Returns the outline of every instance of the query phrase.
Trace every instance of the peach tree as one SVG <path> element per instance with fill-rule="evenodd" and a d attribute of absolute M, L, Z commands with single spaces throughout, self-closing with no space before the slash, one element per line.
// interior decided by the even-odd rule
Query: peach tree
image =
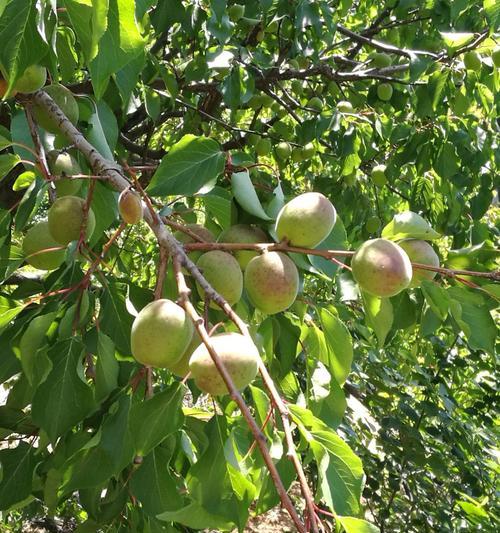
<path fill-rule="evenodd" d="M 283 507 L 277 530 L 349 532 L 496 530 L 495 350 L 498 313 L 498 165 L 499 7 L 495 1 L 260 0 L 250 1 L 7 0 L 0 5 L 0 354 L 0 511 L 5 531 L 19 531 L 27 523 L 80 532 L 239 530 L 277 506 Z"/>

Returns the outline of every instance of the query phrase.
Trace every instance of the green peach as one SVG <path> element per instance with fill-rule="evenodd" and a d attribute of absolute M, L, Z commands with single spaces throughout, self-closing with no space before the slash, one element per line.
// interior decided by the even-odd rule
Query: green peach
<path fill-rule="evenodd" d="M 406 252 L 411 262 L 424 264 L 430 266 L 439 267 L 440 263 L 438 256 L 430 244 L 423 240 L 417 239 L 406 239 L 399 242 L 399 246 Z M 437 273 L 432 271 L 421 269 L 413 268 L 413 275 L 409 287 L 416 287 L 420 286 L 421 282 L 425 280 L 433 280 Z"/>
<path fill-rule="evenodd" d="M 27 263 L 36 268 L 42 270 L 52 270 L 56 269 L 63 263 L 65 255 L 65 250 L 52 236 L 49 230 L 49 225 L 47 221 L 43 221 L 36 224 L 28 230 L 22 244 L 23 251 L 26 257 Z M 45 251 L 42 250 L 54 249 L 55 250 Z"/>
<path fill-rule="evenodd" d="M 85 201 L 81 198 L 74 196 L 64 196 L 57 199 L 48 211 L 48 222 L 50 233 L 57 242 L 65 245 L 72 241 L 79 239 L 82 225 L 84 220 L 84 207 Z M 86 237 L 90 238 L 95 228 L 95 217 L 91 208 L 89 208 L 86 224 Z"/>

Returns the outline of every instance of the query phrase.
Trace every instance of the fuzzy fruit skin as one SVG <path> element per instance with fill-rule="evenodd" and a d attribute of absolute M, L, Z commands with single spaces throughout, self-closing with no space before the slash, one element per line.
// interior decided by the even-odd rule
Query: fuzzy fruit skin
<path fill-rule="evenodd" d="M 64 196 L 57 199 L 48 211 L 48 221 L 50 233 L 58 243 L 65 245 L 72 241 L 79 239 L 83 218 L 83 209 L 85 203 L 83 199 L 75 196 Z M 95 228 L 95 217 L 91 207 L 88 212 L 86 232 L 86 237 L 90 238 Z"/>
<path fill-rule="evenodd" d="M 282 161 L 286 161 L 290 156 L 292 152 L 292 148 L 288 142 L 281 142 L 276 145 L 275 150 L 276 155 L 278 159 Z"/>
<path fill-rule="evenodd" d="M 254 226 L 239 224 L 232 226 L 223 232 L 218 239 L 219 242 L 235 243 L 259 243 L 266 242 L 268 239 L 265 233 L 259 228 Z M 244 271 L 251 259 L 257 256 L 258 252 L 246 250 L 234 250 L 234 256 L 238 262 L 241 269 Z"/>
<path fill-rule="evenodd" d="M 378 238 L 363 243 L 353 256 L 351 264 L 353 276 L 356 281 L 363 290 L 375 296 L 382 297 L 392 297 L 408 287 L 412 278 L 412 266 L 407 254 L 401 247 L 389 240 Z"/>
<path fill-rule="evenodd" d="M 141 197 L 138 193 L 129 189 L 124 189 L 119 196 L 118 205 L 119 211 L 122 218 L 127 224 L 135 224 L 141 221 L 143 217 L 143 209 Z"/>
<path fill-rule="evenodd" d="M 463 57 L 464 66 L 465 66 L 467 70 L 478 71 L 481 69 L 481 61 L 480 57 L 478 53 L 474 51 L 470 51 L 465 53 Z"/>
<path fill-rule="evenodd" d="M 344 113 L 351 113 L 353 112 L 353 108 L 352 104 L 348 101 L 339 101 L 336 107 L 339 112 Z"/>
<path fill-rule="evenodd" d="M 201 238 L 204 242 L 214 242 L 216 241 L 215 237 L 212 232 L 203 226 L 199 224 L 191 223 L 193 224 L 187 224 L 185 227 Z M 193 238 L 187 234 L 180 231 L 174 232 L 174 236 L 181 244 L 187 244 L 195 242 Z M 202 251 L 193 251 L 188 254 L 191 260 L 196 263 L 199 258 L 203 253 Z"/>
<path fill-rule="evenodd" d="M 46 68 L 40 65 L 32 65 L 27 67 L 21 77 L 16 81 L 15 85 L 15 89 L 20 93 L 26 93 L 24 94 L 32 93 L 42 88 L 45 84 L 47 76 Z"/>
<path fill-rule="evenodd" d="M 297 268 L 291 259 L 286 255 L 280 252 L 267 252 L 252 259 L 247 266 L 244 277 L 246 291 L 250 299 L 256 308 L 265 313 L 271 315 L 285 310 L 293 304 L 298 294 L 299 276 Z"/>
<path fill-rule="evenodd" d="M 387 182 L 387 178 L 385 174 L 386 169 L 386 165 L 377 165 L 372 169 L 371 174 L 371 179 L 376 186 L 380 187 L 384 186 Z"/>
<path fill-rule="evenodd" d="M 131 331 L 131 344 L 132 354 L 137 361 L 145 365 L 162 368 L 175 364 L 180 359 L 192 340 L 194 327 L 191 321 L 182 308 L 171 300 L 165 299 L 160 299 L 149 303 L 143 308 L 134 320 Z"/>
<path fill-rule="evenodd" d="M 378 85 L 377 90 L 377 95 L 380 100 L 385 101 L 389 101 L 392 97 L 393 91 L 393 87 L 388 83 L 382 83 Z"/>
<path fill-rule="evenodd" d="M 237 260 L 229 253 L 217 250 L 213 250 L 203 254 L 196 263 L 198 267 L 207 281 L 230 305 L 234 305 L 240 300 L 243 289 L 243 275 Z M 204 298 L 204 290 L 197 282 L 197 289 L 200 297 Z M 215 309 L 219 309 L 218 305 L 211 301 L 209 306 Z"/>
<path fill-rule="evenodd" d="M 68 152 L 54 153 L 48 153 L 49 167 L 53 175 L 59 177 L 66 176 L 70 176 L 81 173 L 81 169 L 76 160 Z M 81 180 L 60 179 L 54 181 L 57 194 L 57 197 L 75 195 L 80 189 L 82 184 Z"/>
<path fill-rule="evenodd" d="M 440 263 L 438 256 L 430 244 L 423 240 L 415 239 L 405 239 L 397 244 L 406 252 L 411 262 L 419 263 L 431 266 L 439 267 Z M 422 281 L 434 279 L 437 273 L 432 271 L 413 268 L 413 275 L 409 287 L 412 288 L 419 287 Z"/>
<path fill-rule="evenodd" d="M 67 117 L 73 124 L 77 123 L 79 116 L 79 112 L 78 105 L 71 91 L 62 85 L 58 84 L 53 84 L 48 86 L 44 87 L 44 91 L 53 99 Z M 52 133 L 59 133 L 59 128 L 57 122 L 49 116 L 43 107 L 35 104 L 33 110 L 36 122 L 45 130 Z"/>
<path fill-rule="evenodd" d="M 367 220 L 365 224 L 365 228 L 367 232 L 371 233 L 375 233 L 379 230 L 381 225 L 381 221 L 379 217 L 375 216 L 370 216 Z"/>
<path fill-rule="evenodd" d="M 292 246 L 313 248 L 320 244 L 330 233 L 334 226 L 336 221 L 336 210 L 330 201 L 322 194 L 315 192 L 310 192 L 299 195 L 286 204 L 281 210 L 278 215 L 276 223 L 276 232 L 279 240 L 287 239 Z"/>
<path fill-rule="evenodd" d="M 388 54 L 381 52 L 375 52 L 369 57 L 371 57 L 373 64 L 376 68 L 384 68 L 390 66 L 392 63 L 392 58 Z"/>
<path fill-rule="evenodd" d="M 229 17 L 232 22 L 236 22 L 240 20 L 244 15 L 245 11 L 245 5 L 235 4 L 228 8 L 228 11 Z"/>
<path fill-rule="evenodd" d="M 65 255 L 65 249 L 46 251 L 48 252 L 36 253 L 46 249 L 60 247 L 61 245 L 51 236 L 49 229 L 48 221 L 43 221 L 34 225 L 27 233 L 23 241 L 22 246 L 26 259 L 27 263 L 36 268 L 42 270 L 52 270 L 56 269 L 63 263 Z"/>
<path fill-rule="evenodd" d="M 238 390 L 242 390 L 254 380 L 257 374 L 259 357 L 258 349 L 250 339 L 238 333 L 231 332 L 211 336 L 211 342 L 214 349 L 219 356 Z M 228 394 L 228 390 L 211 357 L 205 345 L 201 344 L 193 353 L 189 362 L 189 368 L 196 384 L 199 389 L 211 395 L 216 396 Z"/>
<path fill-rule="evenodd" d="M 324 104 L 321 98 L 314 96 L 307 103 L 307 107 L 316 110 L 317 112 L 321 112 L 323 110 Z"/>
<path fill-rule="evenodd" d="M 189 362 L 192 355 L 195 350 L 202 342 L 200 336 L 194 328 L 193 336 L 191 341 L 179 360 L 175 363 L 167 366 L 166 368 L 171 372 L 177 376 L 183 378 L 189 373 Z"/>

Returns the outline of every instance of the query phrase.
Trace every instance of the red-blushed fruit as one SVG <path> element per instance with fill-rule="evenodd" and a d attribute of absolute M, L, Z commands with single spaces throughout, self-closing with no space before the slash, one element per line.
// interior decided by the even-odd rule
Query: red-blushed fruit
<path fill-rule="evenodd" d="M 128 224 L 135 224 L 141 221 L 143 217 L 143 208 L 141 196 L 136 192 L 129 189 L 124 189 L 121 193 L 118 200 L 118 206 L 121 217 Z"/>
<path fill-rule="evenodd" d="M 265 233 L 258 227 L 249 225 L 237 224 L 222 232 L 218 239 L 219 242 L 230 243 L 259 243 L 266 242 L 268 239 Z M 235 250 L 233 253 L 241 268 L 244 271 L 250 260 L 258 255 L 258 252 L 247 250 Z"/>
<path fill-rule="evenodd" d="M 399 242 L 399 246 L 406 252 L 409 258 L 412 263 L 419 263 L 435 267 L 439 267 L 440 263 L 438 256 L 430 244 L 423 240 L 415 239 L 406 239 Z M 420 286 L 421 282 L 425 280 L 433 280 L 437 273 L 429 270 L 419 269 L 413 267 L 413 275 L 409 287 L 416 287 Z"/>
<path fill-rule="evenodd" d="M 276 223 L 276 233 L 280 241 L 286 239 L 292 246 L 313 248 L 320 244 L 330 233 L 336 221 L 336 211 L 333 205 L 325 196 L 320 193 L 314 192 L 308 192 L 300 195 L 294 198 L 283 207 L 278 215 Z"/>
<path fill-rule="evenodd" d="M 65 249 L 51 236 L 49 229 L 48 221 L 43 221 L 36 224 L 29 229 L 22 243 L 22 248 L 25 255 L 26 262 L 35 268 L 42 270 L 52 270 L 56 269 L 63 263 L 65 255 Z"/>
<path fill-rule="evenodd" d="M 84 221 L 84 207 L 85 201 L 81 198 L 73 196 L 63 196 L 55 201 L 48 211 L 48 219 L 49 229 L 51 234 L 57 242 L 65 245 L 72 241 L 80 239 L 81 228 Z M 95 216 L 91 208 L 89 208 L 86 221 L 86 230 L 85 232 L 86 238 L 90 238 L 95 228 Z"/>
<path fill-rule="evenodd" d="M 211 343 L 215 351 L 222 361 L 236 388 L 241 391 L 254 380 L 257 374 L 259 357 L 258 349 L 251 339 L 238 333 L 231 332 L 211 336 Z M 206 346 L 202 343 L 193 353 L 189 362 L 189 368 L 196 384 L 199 389 L 214 396 L 227 394 L 228 390 L 224 381 L 217 369 Z"/>
<path fill-rule="evenodd" d="M 393 242 L 382 238 L 365 241 L 353 256 L 351 265 L 354 278 L 362 290 L 379 297 L 392 297 L 408 287 L 412 278 L 412 266 L 407 254 L 400 246 Z"/>
<path fill-rule="evenodd" d="M 171 300 L 165 299 L 160 299 L 147 304 L 140 312 L 134 320 L 131 331 L 131 346 L 132 354 L 136 360 L 142 364 L 155 367 L 165 368 L 178 362 L 191 342 L 193 334 L 193 324 L 183 309 Z"/>
<path fill-rule="evenodd" d="M 229 253 L 217 250 L 213 250 L 203 254 L 199 259 L 196 264 L 209 284 L 231 305 L 236 304 L 241 298 L 243 287 L 243 275 L 237 260 Z M 204 289 L 197 283 L 197 287 L 200 297 L 204 298 Z M 215 309 L 219 308 L 212 300 L 209 306 Z"/>
<path fill-rule="evenodd" d="M 292 305 L 297 297 L 299 284 L 299 276 L 297 268 L 293 262 L 286 254 L 279 252 L 266 252 L 251 260 L 247 265 L 244 276 L 245 289 L 251 301 L 257 309 L 267 314 L 274 314 L 284 311 Z"/>

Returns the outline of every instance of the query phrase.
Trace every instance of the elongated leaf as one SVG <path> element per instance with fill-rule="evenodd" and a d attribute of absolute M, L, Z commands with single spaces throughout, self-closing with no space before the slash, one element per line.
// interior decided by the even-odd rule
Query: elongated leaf
<path fill-rule="evenodd" d="M 392 221 L 382 230 L 382 237 L 393 240 L 399 240 L 407 238 L 411 238 L 428 240 L 432 240 L 440 237 L 440 234 L 433 230 L 429 223 L 416 213 L 409 211 L 405 211 L 394 216 Z"/>
<path fill-rule="evenodd" d="M 224 168 L 225 155 L 216 141 L 203 137 L 198 137 L 190 134 L 184 136 L 179 142 L 172 147 L 167 155 L 163 158 L 146 191 L 154 196 L 181 195 L 191 195 L 207 191 L 214 186 L 217 178 L 222 172 Z"/>
<path fill-rule="evenodd" d="M 70 429 L 93 411 L 95 406 L 91 389 L 79 376 L 77 368 L 81 361 L 84 351 L 84 345 L 76 338 L 72 338 L 57 343 L 48 351 L 53 367 L 47 378 L 38 388 L 33 399 L 32 410 L 33 421 L 46 431 L 50 439 L 54 442 L 56 438 Z"/>
<path fill-rule="evenodd" d="M 120 352 L 125 355 L 131 355 L 130 344 L 130 334 L 133 318 L 127 310 L 126 303 L 127 285 L 110 281 L 101 301 L 101 312 L 99 318 L 102 331 L 113 341 Z"/>
<path fill-rule="evenodd" d="M 0 483 L 0 510 L 5 510 L 22 501 L 30 495 L 32 487 L 32 483 L 33 471 L 36 464 L 32 447 L 26 443 L 21 441 L 16 448 L 0 450 L 0 463 L 2 467 L 2 479 Z"/>
<path fill-rule="evenodd" d="M 7 154 L 9 153 L 0 155 L 0 181 L 2 181 L 7 174 L 19 163 L 20 157 L 16 154 Z"/>
<path fill-rule="evenodd" d="M 96 380 L 96 400 L 101 401 L 112 391 L 116 388 L 118 382 L 119 364 L 115 357 L 114 344 L 110 338 L 101 331 L 98 332 L 97 347 Z"/>
<path fill-rule="evenodd" d="M 362 295 L 367 322 L 374 331 L 378 340 L 379 347 L 383 347 L 387 335 L 391 329 L 394 319 L 392 303 L 389 298 L 379 298 L 364 292 Z"/>
<path fill-rule="evenodd" d="M 379 533 L 379 528 L 365 520 L 353 517 L 337 516 L 336 519 L 341 524 L 344 529 L 346 533 Z"/>
<path fill-rule="evenodd" d="M 264 220 L 271 220 L 271 219 L 264 210 L 256 193 L 247 170 L 235 173 L 232 174 L 232 188 L 235 198 L 244 210 L 253 215 Z"/>
<path fill-rule="evenodd" d="M 9 324 L 11 320 L 23 310 L 25 306 L 17 302 L 2 296 L 0 296 L 0 331 L 7 325 Z"/>

